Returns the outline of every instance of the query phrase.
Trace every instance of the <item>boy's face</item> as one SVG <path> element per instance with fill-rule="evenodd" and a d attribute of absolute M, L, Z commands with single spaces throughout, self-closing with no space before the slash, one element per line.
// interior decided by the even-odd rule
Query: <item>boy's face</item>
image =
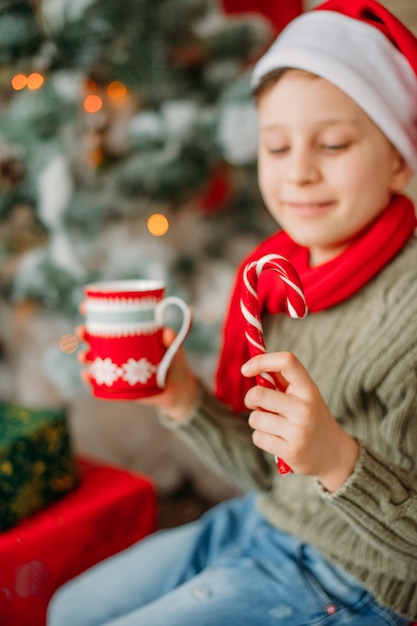
<path fill-rule="evenodd" d="M 322 263 L 338 255 L 356 235 L 365 229 L 387 205 L 393 192 L 401 191 L 410 177 L 409 169 L 382 132 L 354 101 L 330 82 L 299 70 L 290 70 L 284 74 L 278 82 L 261 96 L 258 103 L 259 125 L 259 145 L 258 172 L 260 188 L 267 207 L 279 224 L 297 243 L 309 247 L 312 265 Z"/>

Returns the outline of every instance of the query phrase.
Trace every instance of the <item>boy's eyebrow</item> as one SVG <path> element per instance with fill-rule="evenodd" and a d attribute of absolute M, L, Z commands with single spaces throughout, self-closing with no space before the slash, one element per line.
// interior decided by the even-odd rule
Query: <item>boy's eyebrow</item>
<path fill-rule="evenodd" d="M 328 119 L 320 120 L 314 123 L 319 126 L 338 125 L 351 125 L 358 126 L 359 122 L 354 119 L 336 119 L 330 118 Z M 264 124 L 266 125 L 259 124 L 259 129 L 264 130 L 285 128 L 288 126 L 285 124 L 272 123 L 270 124 Z"/>

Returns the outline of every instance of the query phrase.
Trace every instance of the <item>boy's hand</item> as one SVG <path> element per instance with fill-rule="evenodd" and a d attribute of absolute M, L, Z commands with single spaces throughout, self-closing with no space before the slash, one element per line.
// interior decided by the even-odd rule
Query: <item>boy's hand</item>
<path fill-rule="evenodd" d="M 180 348 L 174 356 L 168 372 L 165 389 L 159 394 L 136 400 L 138 402 L 164 410 L 174 421 L 182 422 L 186 419 L 196 399 L 198 387 L 197 379 L 188 366 L 183 348 Z M 164 345 L 168 348 L 176 336 L 175 332 L 169 328 L 163 329 L 163 339 Z M 81 341 L 86 341 L 86 334 L 84 325 L 79 325 L 76 330 L 76 334 Z M 78 354 L 78 360 L 83 366 L 88 366 L 87 351 L 80 351 Z M 82 379 L 89 385 L 91 385 L 91 377 L 87 369 L 84 369 L 81 374 Z"/>
<path fill-rule="evenodd" d="M 253 440 L 256 446 L 282 459 L 298 474 L 316 476 L 326 489 L 333 492 L 343 485 L 353 471 L 359 452 L 358 442 L 345 432 L 330 412 L 317 387 L 302 364 L 292 353 L 286 352 L 260 354 L 249 360 L 242 368 L 242 374 L 252 378 L 263 372 L 274 372 L 282 374 L 289 384 L 284 392 L 257 385 L 248 391 L 245 398 L 245 405 L 252 410 L 249 419 L 249 425 L 254 429 Z"/>

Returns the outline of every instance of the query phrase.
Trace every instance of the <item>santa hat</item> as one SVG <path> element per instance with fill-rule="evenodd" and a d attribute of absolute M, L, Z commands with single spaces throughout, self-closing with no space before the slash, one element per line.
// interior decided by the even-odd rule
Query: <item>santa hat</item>
<path fill-rule="evenodd" d="M 269 49 L 256 64 L 252 78 L 252 87 L 256 88 L 262 78 L 270 71 L 281 68 L 294 68 L 306 70 L 328 80 L 337 86 L 353 99 L 379 127 L 402 155 L 413 170 L 417 173 L 417 38 L 393 15 L 375 0 L 329 0 L 313 10 L 305 13 L 294 20 L 284 29 Z"/>

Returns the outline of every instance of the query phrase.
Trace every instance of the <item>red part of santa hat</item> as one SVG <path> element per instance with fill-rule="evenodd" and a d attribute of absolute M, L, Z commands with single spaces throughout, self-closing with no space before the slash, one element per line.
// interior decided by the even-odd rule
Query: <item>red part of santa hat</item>
<path fill-rule="evenodd" d="M 305 13 L 294 20 L 286 27 L 255 66 L 251 86 L 256 87 L 263 76 L 273 70 L 281 68 L 298 68 L 314 73 L 332 82 L 351 97 L 381 129 L 406 160 L 413 170 L 417 172 L 417 39 L 401 21 L 375 0 L 330 0 Z"/>
<path fill-rule="evenodd" d="M 413 33 L 406 28 L 404 24 L 385 7 L 373 0 L 329 0 L 312 10 L 320 10 L 335 11 L 355 19 L 363 21 L 380 30 L 402 53 L 406 58 L 417 75 L 417 40 Z"/>

